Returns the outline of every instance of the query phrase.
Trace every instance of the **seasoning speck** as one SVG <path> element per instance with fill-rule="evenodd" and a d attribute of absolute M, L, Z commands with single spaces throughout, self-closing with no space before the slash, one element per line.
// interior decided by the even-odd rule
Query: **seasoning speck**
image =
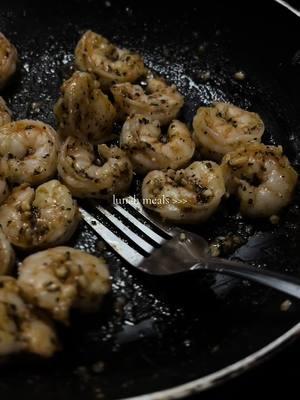
<path fill-rule="evenodd" d="M 206 71 L 201 73 L 200 73 L 199 77 L 204 81 L 205 81 L 209 80 L 211 75 L 210 72 L 211 71 Z"/>
<path fill-rule="evenodd" d="M 244 80 L 245 78 L 245 73 L 242 71 L 238 71 L 234 74 L 234 78 L 237 80 Z"/>
<path fill-rule="evenodd" d="M 210 254 L 212 257 L 216 257 L 220 256 L 220 246 L 217 244 L 212 244 L 210 247 Z"/>
<path fill-rule="evenodd" d="M 292 302 L 291 301 L 287 299 L 288 300 L 283 301 L 280 306 L 280 310 L 284 312 L 288 311 L 292 304 Z"/>
<path fill-rule="evenodd" d="M 101 361 L 94 363 L 91 368 L 94 373 L 98 374 L 102 372 L 104 368 L 104 363 Z"/>
<path fill-rule="evenodd" d="M 187 238 L 185 233 L 183 232 L 181 232 L 179 236 L 179 240 L 181 241 L 185 241 Z"/>
<path fill-rule="evenodd" d="M 270 222 L 274 225 L 278 224 L 280 220 L 279 216 L 277 215 L 272 215 L 270 218 Z"/>

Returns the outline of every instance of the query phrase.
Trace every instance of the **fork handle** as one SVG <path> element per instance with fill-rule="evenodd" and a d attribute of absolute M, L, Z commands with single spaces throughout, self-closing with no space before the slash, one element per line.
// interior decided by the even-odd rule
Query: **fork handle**
<path fill-rule="evenodd" d="M 300 300 L 300 280 L 290 276 L 268 270 L 258 270 L 246 263 L 218 258 L 210 257 L 212 258 L 204 258 L 203 261 L 195 264 L 189 269 L 194 270 L 204 270 L 208 272 L 217 272 L 223 274 L 245 279 L 262 284 L 294 297 Z"/>

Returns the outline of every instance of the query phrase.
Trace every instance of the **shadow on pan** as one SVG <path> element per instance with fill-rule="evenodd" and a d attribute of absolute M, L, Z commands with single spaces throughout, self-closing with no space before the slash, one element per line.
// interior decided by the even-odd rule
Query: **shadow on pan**
<path fill-rule="evenodd" d="M 181 117 L 189 123 L 197 107 L 216 100 L 227 101 L 260 113 L 266 125 L 265 143 L 283 144 L 286 153 L 297 168 L 300 160 L 300 104 L 298 100 L 300 85 L 300 51 L 298 43 L 300 20 L 272 1 L 266 1 L 263 6 L 253 1 L 236 6 L 233 1 L 200 2 L 198 6 L 188 2 L 184 8 L 175 5 L 165 9 L 153 2 L 79 1 L 55 3 L 30 2 L 25 6 L 15 1 L 2 0 L 0 14 L 0 29 L 17 45 L 21 58 L 19 73 L 10 87 L 2 94 L 8 101 L 16 118 L 36 118 L 55 125 L 52 108 L 58 96 L 60 83 L 72 73 L 74 47 L 81 34 L 88 28 L 101 33 L 122 46 L 128 47 L 144 55 L 147 65 L 177 85 L 187 100 Z M 71 244 L 96 254 L 104 253 L 113 275 L 113 293 L 101 312 L 93 316 L 83 317 L 74 316 L 72 329 L 61 332 L 65 350 L 50 361 L 43 362 L 32 359 L 17 359 L 1 367 L 0 390 L 1 397 L 14 399 L 30 395 L 31 399 L 85 399 L 130 397 L 165 390 L 205 376 L 229 365 L 258 350 L 294 326 L 298 321 L 300 306 L 294 301 L 287 312 L 281 311 L 281 304 L 287 298 L 266 288 L 218 276 L 212 285 L 204 284 L 200 279 L 173 281 L 168 284 L 147 279 L 128 267 L 116 257 L 83 222 Z M 220 240 L 229 235 L 237 235 L 245 245 L 236 251 L 235 256 L 253 263 L 259 268 L 268 267 L 300 276 L 300 255 L 297 246 L 300 236 L 299 190 L 293 205 L 283 213 L 280 224 L 275 226 L 267 221 L 249 221 L 240 218 L 235 204 L 227 204 L 207 225 L 198 227 L 198 231 L 210 241 Z M 234 73 L 243 70 L 246 78 L 242 81 L 235 80 Z"/>

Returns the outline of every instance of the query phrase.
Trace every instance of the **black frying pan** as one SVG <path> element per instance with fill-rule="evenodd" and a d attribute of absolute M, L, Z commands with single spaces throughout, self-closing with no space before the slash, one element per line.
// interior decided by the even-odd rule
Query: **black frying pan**
<path fill-rule="evenodd" d="M 204 1 L 198 1 L 198 6 L 185 2 L 167 7 L 152 1 L 121 2 L 111 1 L 38 2 L 25 5 L 12 0 L 1 0 L 0 29 L 17 45 L 21 58 L 20 69 L 11 86 L 2 94 L 8 101 L 16 118 L 35 118 L 54 124 L 52 109 L 62 81 L 71 74 L 74 46 L 85 29 L 93 29 L 118 43 L 144 54 L 147 65 L 177 85 L 187 100 L 181 117 L 190 123 L 197 106 L 210 104 L 213 100 L 225 100 L 260 113 L 266 125 L 265 143 L 281 144 L 295 166 L 299 166 L 300 134 L 300 54 L 299 50 L 300 20 L 274 1 Z M 60 330 L 65 350 L 50 361 L 18 358 L 0 367 L 0 399 L 27 397 L 33 399 L 71 399 L 121 398 L 151 394 L 147 399 L 178 397 L 216 384 L 252 366 L 300 333 L 299 315 L 300 305 L 296 300 L 286 312 L 282 304 L 286 297 L 266 288 L 218 276 L 212 285 L 199 279 L 162 282 L 149 280 L 123 263 L 108 249 L 103 249 L 113 276 L 113 294 L 99 314 L 83 317 L 74 314 L 71 330 Z M 299 250 L 300 222 L 298 190 L 294 203 L 283 214 L 279 225 L 273 226 L 269 221 L 248 221 L 238 217 L 236 204 L 228 203 L 209 223 L 199 227 L 197 231 L 211 241 L 221 236 L 236 234 L 245 244 L 233 254 L 262 268 L 265 266 L 299 276 L 300 254 Z M 100 255 L 103 243 L 83 222 L 71 244 Z M 245 81 L 238 81 L 232 77 L 240 69 L 246 73 Z"/>

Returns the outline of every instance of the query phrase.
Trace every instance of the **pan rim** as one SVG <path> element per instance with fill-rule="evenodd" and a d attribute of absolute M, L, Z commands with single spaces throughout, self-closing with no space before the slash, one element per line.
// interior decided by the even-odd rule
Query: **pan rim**
<path fill-rule="evenodd" d="M 146 394 L 130 397 L 121 398 L 121 400 L 167 400 L 183 398 L 190 395 L 195 394 L 216 386 L 230 379 L 240 375 L 262 362 L 275 351 L 280 349 L 283 346 L 288 344 L 299 336 L 300 336 L 300 322 L 299 322 L 283 334 L 263 347 L 240 360 L 237 361 L 219 370 L 202 377 L 180 385 Z"/>
<path fill-rule="evenodd" d="M 298 17 L 300 17 L 300 10 L 297 9 L 288 3 L 287 1 L 283 0 L 273 0 L 276 2 L 280 5 L 284 7 L 292 13 L 296 15 Z"/>

